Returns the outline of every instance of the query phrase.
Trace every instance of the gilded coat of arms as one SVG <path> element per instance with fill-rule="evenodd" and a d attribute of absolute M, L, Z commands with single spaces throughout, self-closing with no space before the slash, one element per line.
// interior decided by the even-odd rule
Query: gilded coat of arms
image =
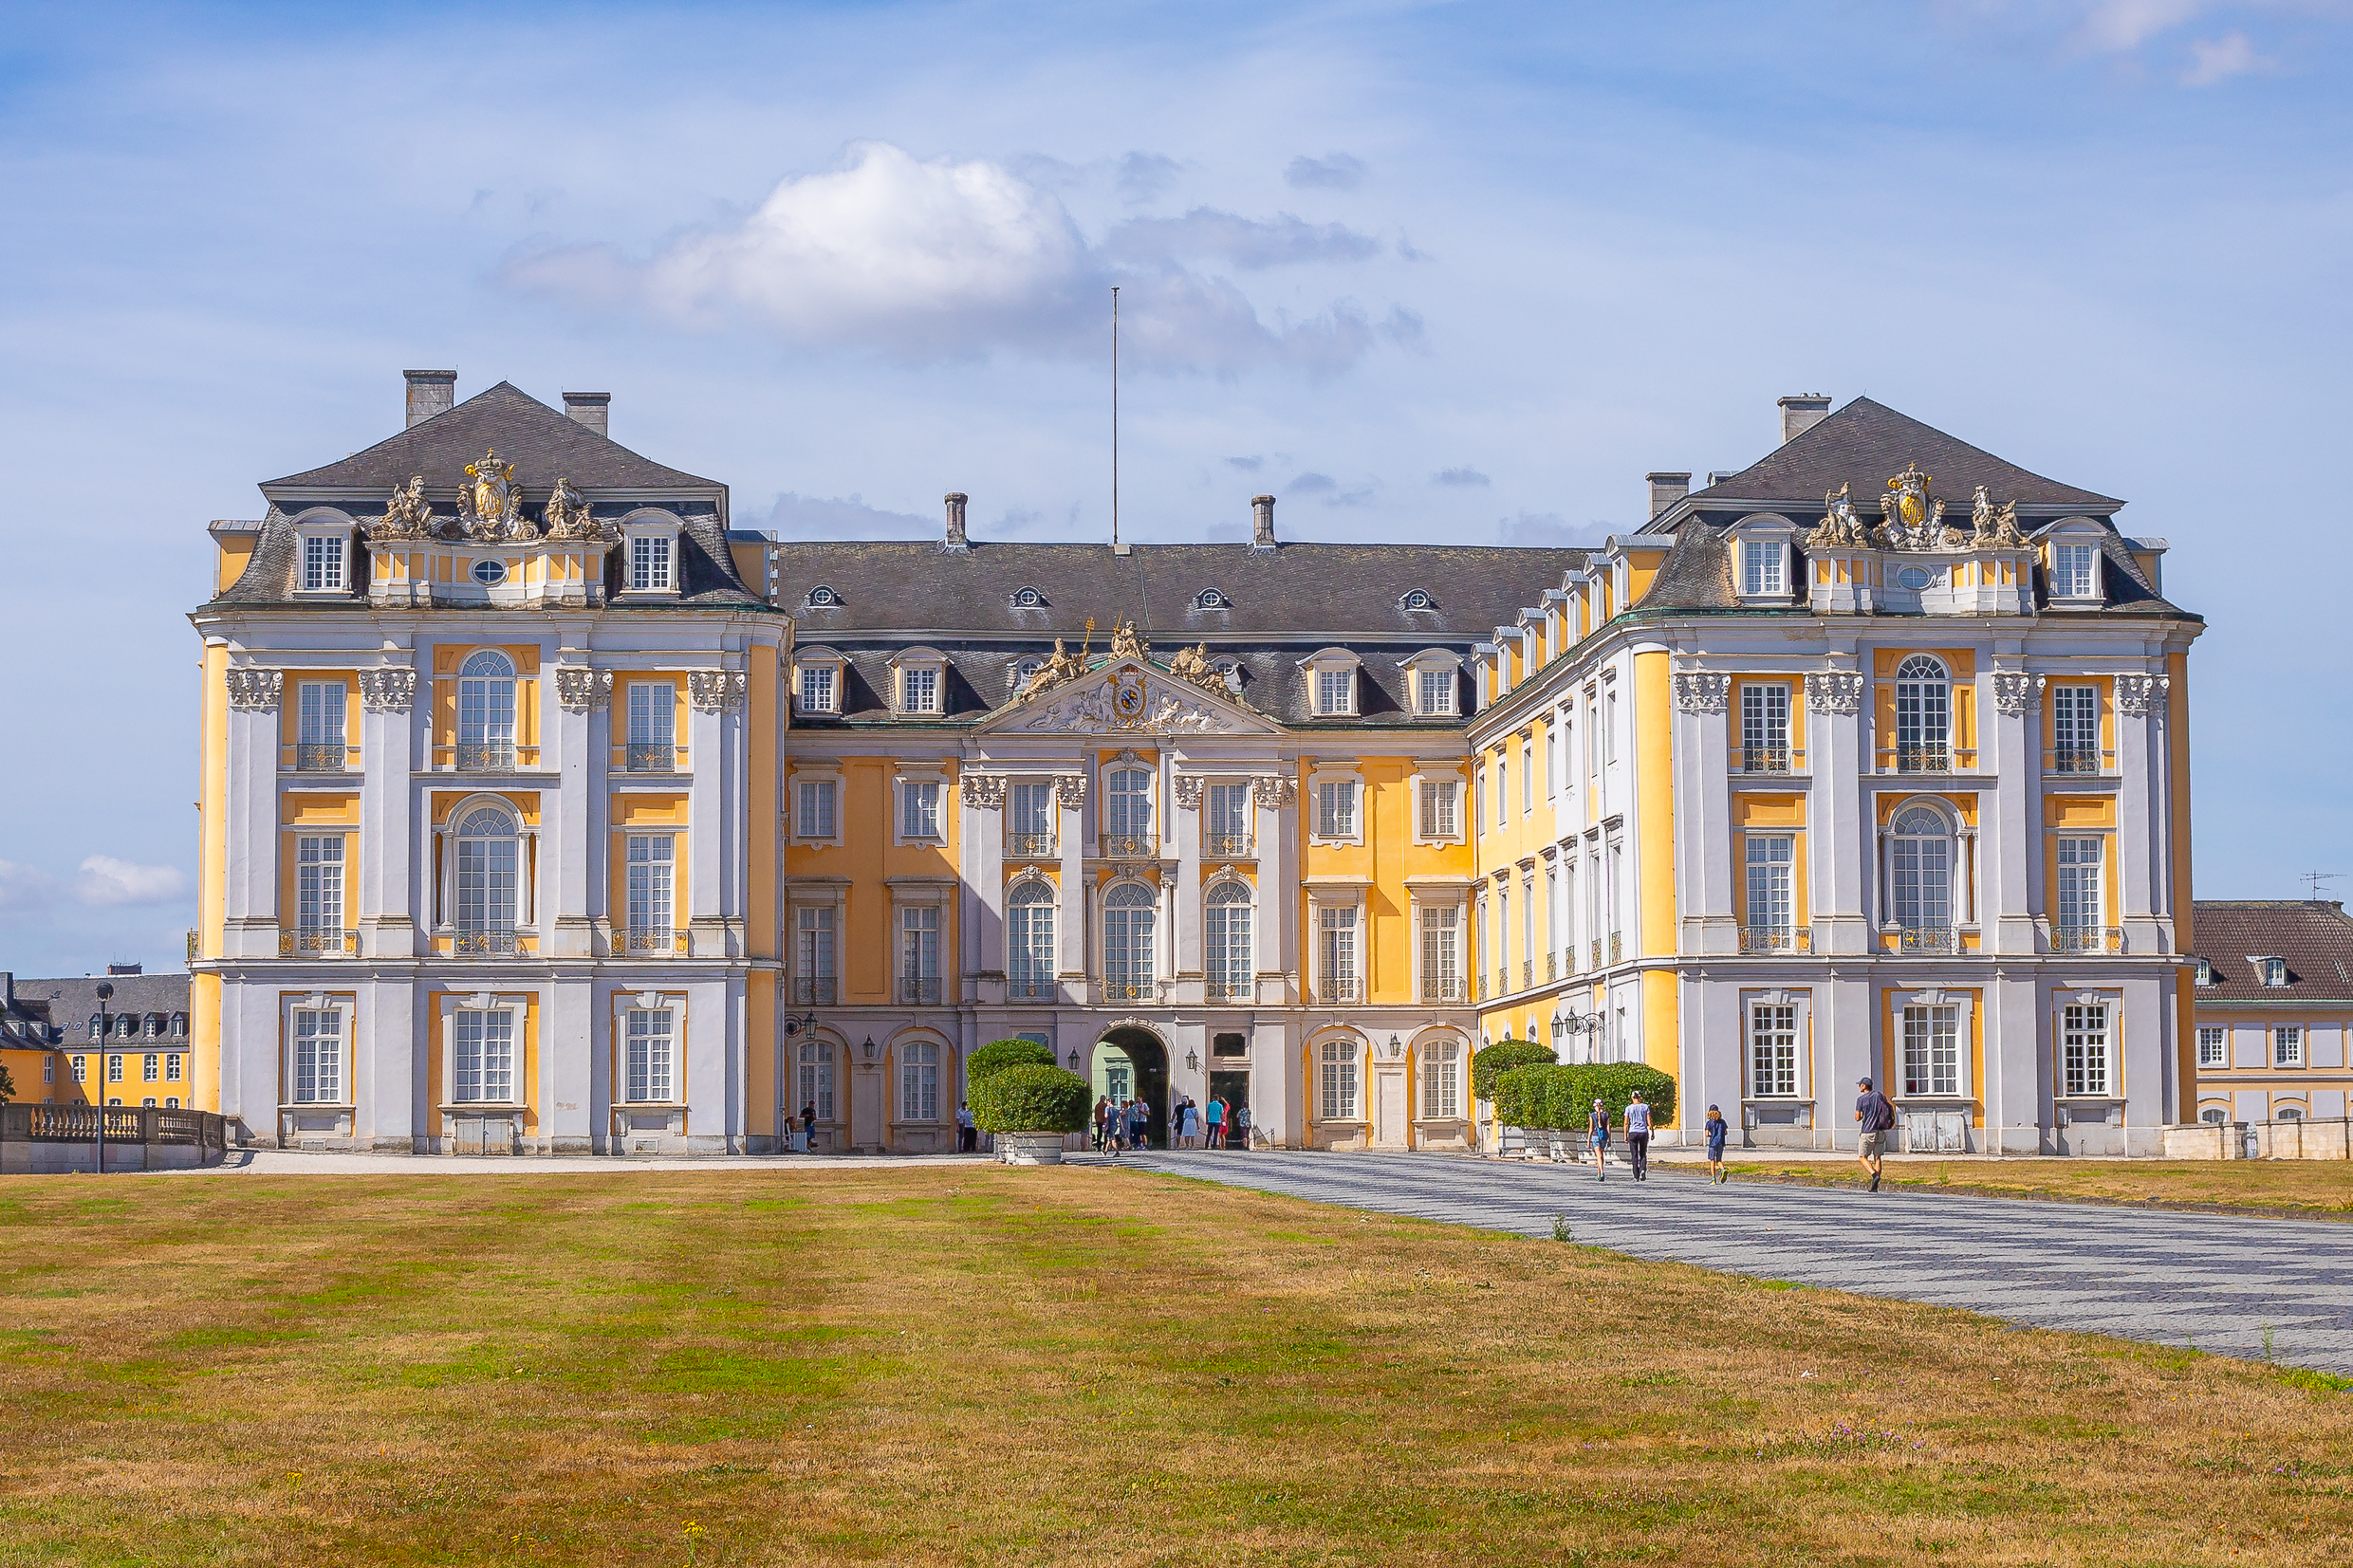
<path fill-rule="evenodd" d="M 1140 671 L 1131 669 L 1117 673 L 1112 683 L 1112 708 L 1121 722 L 1132 725 L 1140 720 L 1144 713 L 1148 696 L 1144 676 Z"/>

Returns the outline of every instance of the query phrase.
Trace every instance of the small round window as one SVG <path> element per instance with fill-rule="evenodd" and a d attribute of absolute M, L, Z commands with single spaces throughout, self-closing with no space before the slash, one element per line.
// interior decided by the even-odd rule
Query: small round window
<path fill-rule="evenodd" d="M 1401 602 L 1403 608 L 1409 611 L 1429 611 L 1435 607 L 1434 599 L 1427 591 L 1417 589 L 1408 592 L 1403 597 Z"/>
<path fill-rule="evenodd" d="M 1898 587 L 1912 591 L 1919 591 L 1928 587 L 1936 581 L 1935 574 L 1926 568 L 1915 565 L 1900 567 L 1895 575 Z"/>
<path fill-rule="evenodd" d="M 471 575 L 475 581 L 486 586 L 496 586 L 504 582 L 508 576 L 508 567 L 504 562 L 493 559 L 482 559 L 472 564 Z"/>

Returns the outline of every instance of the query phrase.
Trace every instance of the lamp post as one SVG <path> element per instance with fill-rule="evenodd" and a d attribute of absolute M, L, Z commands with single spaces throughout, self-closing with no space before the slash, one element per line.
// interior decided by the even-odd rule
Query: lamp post
<path fill-rule="evenodd" d="M 110 982 L 101 981 L 94 989 L 100 1005 L 96 1067 L 98 1087 L 97 1103 L 98 1114 L 96 1153 L 96 1173 L 104 1174 L 105 1091 L 105 1049 L 111 1034 L 107 1004 L 115 990 Z"/>

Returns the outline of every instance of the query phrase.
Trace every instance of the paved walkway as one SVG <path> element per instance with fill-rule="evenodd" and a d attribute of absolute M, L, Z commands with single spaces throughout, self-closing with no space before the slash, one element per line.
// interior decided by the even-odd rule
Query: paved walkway
<path fill-rule="evenodd" d="M 1566 1216 L 1576 1241 L 1646 1257 L 1866 1294 L 1960 1307 L 2025 1325 L 2110 1335 L 2251 1358 L 2273 1358 L 2353 1375 L 2353 1225 L 1913 1192 L 1737 1182 L 1719 1187 L 1677 1170 L 1638 1185 L 1618 1169 L 1598 1184 L 1590 1169 L 1409 1154 L 1193 1152 L 1127 1155 L 1122 1163 L 1367 1209 L 1549 1237 L 1555 1214 Z"/>

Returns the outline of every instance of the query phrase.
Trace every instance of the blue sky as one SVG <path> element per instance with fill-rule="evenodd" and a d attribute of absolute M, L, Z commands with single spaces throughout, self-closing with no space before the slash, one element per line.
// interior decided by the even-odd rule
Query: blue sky
<path fill-rule="evenodd" d="M 1274 490 L 1288 537 L 1560 542 L 1638 523 L 1646 469 L 1736 469 L 1767 450 L 1780 393 L 1866 394 L 2051 476 L 2129 499 L 2125 527 L 2170 540 L 2167 589 L 2210 620 L 2194 658 L 2198 893 L 2288 897 L 2304 869 L 2348 872 L 2346 702 L 2324 659 L 2353 558 L 2333 497 L 2349 421 L 2348 4 L 2183 0 L 1825 0 L 1825 4 L 544 7 L 16 7 L 0 51 L 0 525 L 12 587 L 0 627 L 12 745 L 0 844 L 0 967 L 75 974 L 121 957 L 174 967 L 193 913 L 195 641 L 183 615 L 207 593 L 208 518 L 259 515 L 254 482 L 335 458 L 398 428 L 402 367 L 455 366 L 462 397 L 505 378 L 552 403 L 562 389 L 611 390 L 617 439 L 732 486 L 737 523 L 807 536 L 929 534 L 944 489 L 967 490 L 980 538 L 1102 538 L 1108 507 L 1102 296 L 1122 286 L 1122 524 L 1137 539 L 1242 538 L 1251 493 Z"/>

